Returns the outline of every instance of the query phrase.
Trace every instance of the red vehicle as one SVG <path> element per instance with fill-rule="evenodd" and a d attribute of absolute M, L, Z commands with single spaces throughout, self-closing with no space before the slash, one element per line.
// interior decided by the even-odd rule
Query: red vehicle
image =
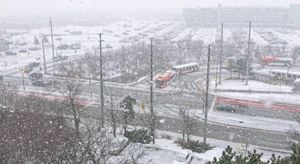
<path fill-rule="evenodd" d="M 159 88 L 163 88 L 167 86 L 172 80 L 175 77 L 176 73 L 177 72 L 169 70 L 164 73 L 165 74 L 160 74 L 157 76 L 155 78 L 156 87 Z"/>
<path fill-rule="evenodd" d="M 257 109 L 266 110 L 271 110 L 284 111 L 296 113 L 300 113 L 300 107 L 299 105 L 285 104 L 281 103 L 277 103 L 269 104 L 265 102 L 257 100 L 258 101 L 252 100 L 245 100 L 233 98 L 222 97 L 218 96 L 216 99 L 216 104 L 229 105 L 239 107 L 252 107 Z"/>
<path fill-rule="evenodd" d="M 293 63 L 293 59 L 291 58 L 274 57 L 272 57 L 274 56 L 266 56 L 262 58 L 262 63 L 263 65 L 276 66 L 291 66 Z"/>

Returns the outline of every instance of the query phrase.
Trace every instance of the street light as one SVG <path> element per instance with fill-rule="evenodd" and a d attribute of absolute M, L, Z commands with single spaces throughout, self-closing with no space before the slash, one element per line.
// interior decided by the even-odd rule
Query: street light
<path fill-rule="evenodd" d="M 25 69 L 24 71 L 25 68 L 23 66 L 21 73 L 22 71 L 22 80 L 23 90 L 25 90 L 25 86 L 24 75 Z"/>

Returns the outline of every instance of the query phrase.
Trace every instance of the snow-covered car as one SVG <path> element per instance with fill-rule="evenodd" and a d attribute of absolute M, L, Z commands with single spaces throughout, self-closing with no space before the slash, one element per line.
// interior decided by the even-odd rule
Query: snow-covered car
<path fill-rule="evenodd" d="M 27 53 L 27 50 L 25 49 L 21 49 L 20 51 L 19 49 L 19 53 Z"/>
<path fill-rule="evenodd" d="M 12 51 L 5 51 L 5 54 L 8 55 L 16 55 L 18 54 Z"/>
<path fill-rule="evenodd" d="M 65 50 L 69 48 L 69 45 L 67 44 L 62 44 L 58 46 L 57 49 L 61 50 Z"/>
<path fill-rule="evenodd" d="M 35 81 L 42 78 L 43 76 L 43 74 L 38 72 L 34 72 L 30 74 L 29 73 L 29 78 L 31 81 Z"/>
<path fill-rule="evenodd" d="M 36 81 L 32 82 L 32 86 L 42 87 L 46 87 L 45 81 L 41 80 Z"/>
<path fill-rule="evenodd" d="M 190 164 L 193 158 L 192 151 L 188 150 L 184 150 L 184 151 L 177 155 L 173 162 L 173 164 Z"/>
<path fill-rule="evenodd" d="M 59 81 L 53 79 L 49 79 L 45 81 L 46 86 L 52 87 L 57 86 L 60 84 Z"/>
<path fill-rule="evenodd" d="M 38 47 L 31 47 L 27 49 L 30 51 L 36 51 L 42 49 Z"/>

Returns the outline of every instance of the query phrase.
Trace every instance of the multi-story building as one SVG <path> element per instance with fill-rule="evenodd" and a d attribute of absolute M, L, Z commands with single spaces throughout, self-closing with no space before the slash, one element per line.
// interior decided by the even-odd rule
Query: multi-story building
<path fill-rule="evenodd" d="M 296 25 L 300 26 L 300 4 L 296 5 L 295 3 L 294 5 L 290 5 L 289 12 L 289 23 L 293 26 L 295 25 L 298 26 Z"/>
<path fill-rule="evenodd" d="M 219 26 L 222 21 L 227 27 L 244 27 L 248 26 L 250 20 L 254 27 L 269 28 L 283 28 L 288 27 L 293 23 L 300 23 L 300 5 L 292 5 L 288 8 L 264 7 L 223 7 L 220 5 L 214 8 L 194 8 L 184 9 L 183 12 L 187 25 L 191 26 L 204 27 L 215 27 Z"/>
<path fill-rule="evenodd" d="M 184 9 L 183 11 L 184 15 L 184 18 L 189 26 L 196 26 L 209 27 L 213 27 L 217 26 L 217 22 L 216 20 L 218 17 L 216 8 L 192 8 L 188 9 Z"/>
<path fill-rule="evenodd" d="M 9 42 L 2 38 L 0 38 L 0 52 L 4 51 L 9 50 Z"/>

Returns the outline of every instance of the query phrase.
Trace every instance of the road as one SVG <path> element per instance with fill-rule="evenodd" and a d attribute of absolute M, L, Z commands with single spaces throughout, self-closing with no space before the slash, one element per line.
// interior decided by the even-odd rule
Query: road
<path fill-rule="evenodd" d="M 287 149 L 289 145 L 286 141 L 287 137 L 284 133 L 258 129 L 235 126 L 231 126 L 219 124 L 213 122 L 209 122 L 208 127 L 208 137 L 214 139 L 223 140 L 241 143 L 247 143 L 255 145 L 273 148 L 278 148 Z M 199 97 L 200 95 L 196 93 L 167 91 L 161 90 L 155 90 L 155 104 L 171 104 L 180 106 L 184 106 L 190 108 L 201 108 L 202 106 L 201 102 Z M 105 90 L 106 96 L 122 97 L 125 95 L 129 95 L 138 100 L 139 101 L 144 101 L 147 105 L 147 100 L 149 100 L 149 89 L 145 88 L 113 83 L 105 82 Z M 158 120 L 164 120 L 164 123 L 159 125 L 158 129 L 167 131 L 176 132 L 180 132 L 181 122 L 182 122 L 180 118 L 173 117 L 171 116 L 158 116 Z M 82 87 L 83 93 L 88 95 L 91 92 L 97 96 L 99 92 L 99 87 L 98 82 L 94 82 L 90 86 L 87 81 L 82 81 Z M 100 119 L 100 111 L 98 105 L 95 106 L 91 106 L 85 109 L 84 117 L 89 118 Z M 137 114 L 136 118 L 132 124 L 140 126 L 146 126 L 149 124 L 144 120 L 147 120 L 148 115 L 142 114 Z M 203 136 L 203 120 L 199 118 L 196 122 L 193 134 L 199 136 Z M 19 86 L 21 82 L 20 77 L 5 77 L 4 82 L 18 83 Z M 30 81 L 27 78 L 25 81 L 25 88 L 30 85 Z M 193 78 L 192 74 L 190 78 Z"/>
<path fill-rule="evenodd" d="M 214 123 L 209 121 L 208 124 L 208 138 L 216 139 L 239 143 L 247 143 L 253 145 L 261 146 L 266 147 L 278 149 L 289 149 L 289 145 L 287 141 L 287 135 L 284 133 L 266 130 L 262 130 L 251 128 L 247 128 L 235 126 L 231 126 Z M 157 116 L 157 120 L 164 120 L 164 123 L 159 124 L 158 129 L 161 130 L 174 132 L 179 133 L 181 132 L 182 123 L 182 119 L 180 118 L 165 116 Z M 149 127 L 148 119 L 149 121 L 149 115 L 145 114 L 137 113 L 135 119 L 131 124 L 137 126 Z M 100 112 L 99 107 L 93 106 L 87 107 L 82 116 L 88 118 L 93 118 L 99 120 L 100 118 Z M 203 136 L 203 127 L 204 123 L 202 119 L 196 119 L 192 134 L 198 136 Z M 106 117 L 110 122 L 109 115 L 107 112 Z"/>

